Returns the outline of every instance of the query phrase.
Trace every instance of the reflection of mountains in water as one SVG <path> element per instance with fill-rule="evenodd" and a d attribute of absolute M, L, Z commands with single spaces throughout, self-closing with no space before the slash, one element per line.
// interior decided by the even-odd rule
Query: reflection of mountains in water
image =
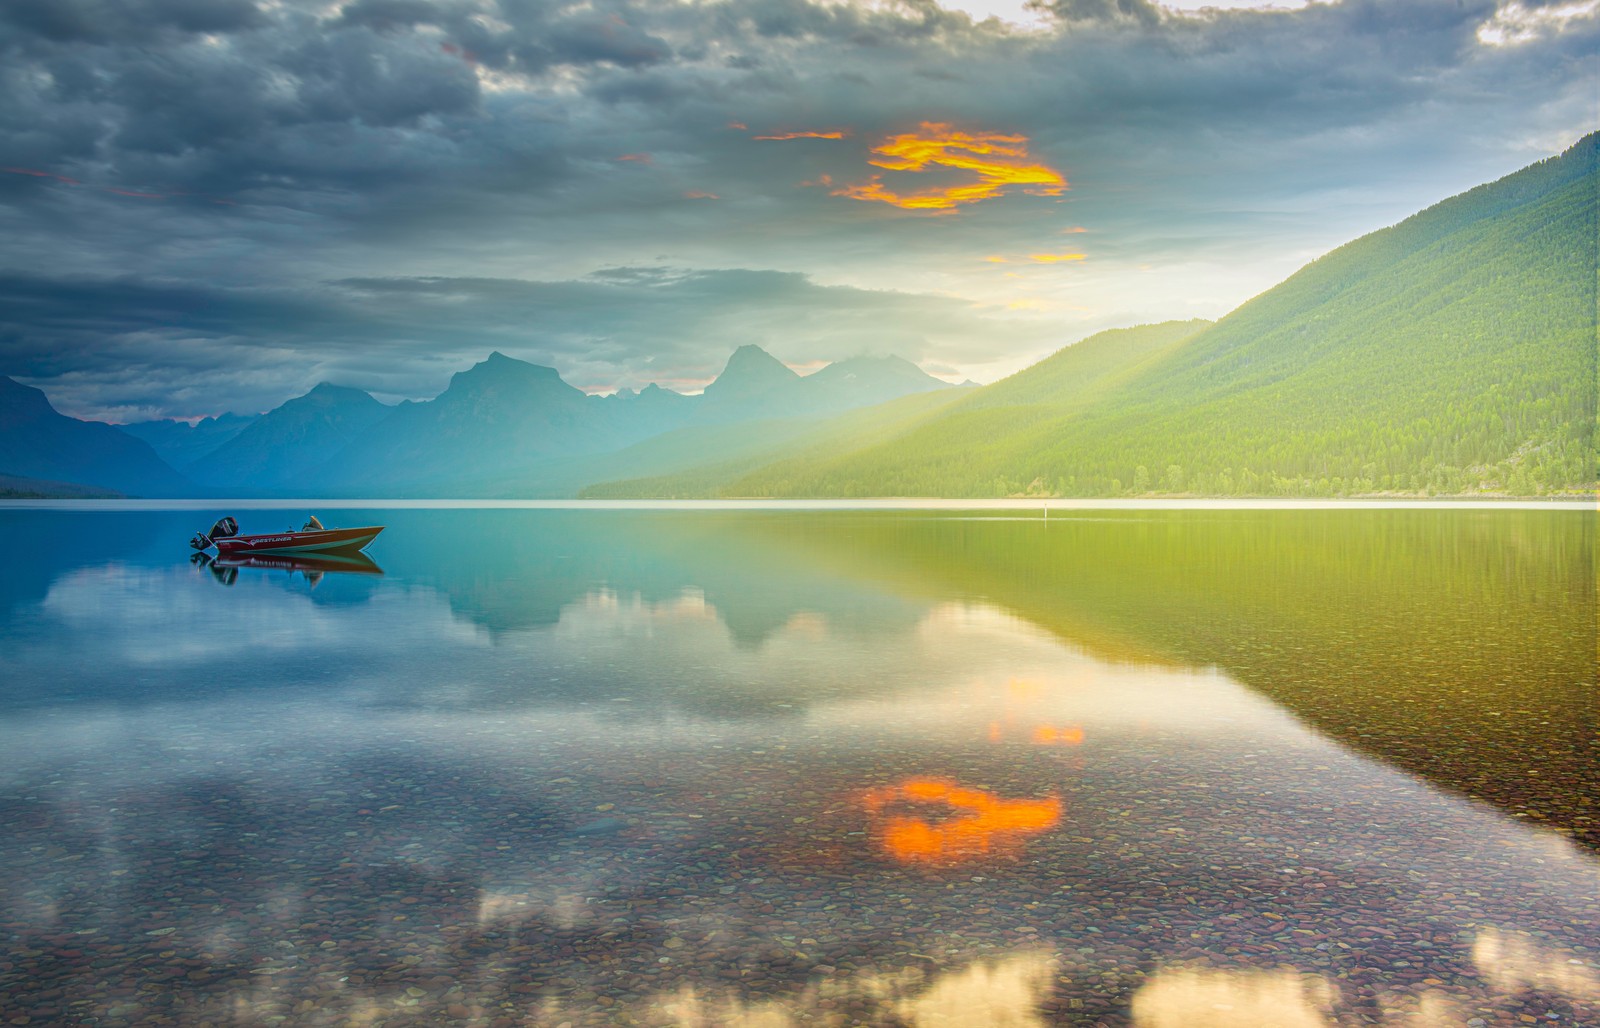
<path fill-rule="evenodd" d="M 689 593 L 699 595 L 714 610 L 738 646 L 753 650 L 804 613 L 820 613 L 843 632 L 906 631 L 920 619 L 928 604 L 886 597 L 880 587 L 813 566 L 811 553 L 784 544 L 785 537 L 815 515 L 712 512 L 493 509 L 462 511 L 385 511 L 391 527 L 382 542 L 384 558 L 399 578 L 438 589 L 447 596 L 453 611 L 496 634 L 557 625 L 564 609 L 600 592 L 656 606 L 674 603 Z"/>

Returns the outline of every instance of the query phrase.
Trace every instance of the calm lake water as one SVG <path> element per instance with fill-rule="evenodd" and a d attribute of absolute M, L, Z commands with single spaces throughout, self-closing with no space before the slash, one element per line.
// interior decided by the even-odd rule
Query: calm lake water
<path fill-rule="evenodd" d="M 0 1024 L 993 1025 L 1081 1024 L 1151 1028 L 1600 1024 L 1600 755 L 1597 751 L 1595 518 L 1592 511 L 1420 510 L 958 511 L 324 510 L 329 525 L 387 524 L 365 564 L 322 570 L 193 565 L 184 543 L 221 511 L 38 510 L 0 509 Z M 245 532 L 299 524 L 308 510 L 237 510 Z"/>

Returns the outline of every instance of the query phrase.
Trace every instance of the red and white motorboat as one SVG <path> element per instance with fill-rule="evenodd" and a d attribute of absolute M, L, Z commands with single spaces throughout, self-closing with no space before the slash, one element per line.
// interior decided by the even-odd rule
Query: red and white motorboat
<path fill-rule="evenodd" d="M 214 524 L 210 532 L 195 535 L 190 546 L 199 551 L 214 545 L 219 554 L 231 556 L 266 554 L 348 553 L 363 550 L 383 530 L 385 526 L 368 526 L 353 528 L 325 528 L 315 519 L 303 530 L 257 535 L 237 535 L 237 522 L 231 517 L 224 517 Z"/>

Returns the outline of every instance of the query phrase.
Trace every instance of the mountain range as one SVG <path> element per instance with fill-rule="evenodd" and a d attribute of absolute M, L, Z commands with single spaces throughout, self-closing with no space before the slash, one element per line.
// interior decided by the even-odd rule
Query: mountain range
<path fill-rule="evenodd" d="M 961 392 L 899 357 L 848 359 L 803 377 L 755 345 L 735 350 L 721 374 L 697 397 L 655 386 L 591 397 L 563 381 L 557 371 L 494 352 L 484 361 L 453 376 L 447 388 L 433 400 L 386 405 L 360 389 L 325 383 L 255 418 L 230 414 L 197 422 L 154 421 L 114 427 L 72 420 L 54 411 L 39 390 L 0 378 L 0 471 L 12 493 L 67 495 L 90 491 L 136 495 L 251 495 L 536 496 L 571 495 L 586 484 L 643 470 L 675 470 L 724 452 L 737 453 L 795 435 L 834 415 L 912 394 Z M 71 446 L 52 441 L 63 434 L 74 440 Z M 636 444 L 655 442 L 641 457 Z"/>
<path fill-rule="evenodd" d="M 554 370 L 493 353 L 430 400 L 387 406 L 359 389 L 325 383 L 259 417 L 227 415 L 197 423 L 148 422 L 116 428 L 60 416 L 40 391 L 0 377 L 0 470 L 12 492 L 93 491 L 149 495 L 600 497 L 1008 496 L 1554 494 L 1594 491 L 1596 475 L 1597 240 L 1600 236 L 1596 132 L 1564 152 L 1340 247 L 1216 322 L 1170 322 L 1099 333 L 986 388 L 952 387 L 899 358 L 854 358 L 802 377 L 755 345 L 740 347 L 700 396 L 656 387 L 595 397 L 571 386 Z"/>

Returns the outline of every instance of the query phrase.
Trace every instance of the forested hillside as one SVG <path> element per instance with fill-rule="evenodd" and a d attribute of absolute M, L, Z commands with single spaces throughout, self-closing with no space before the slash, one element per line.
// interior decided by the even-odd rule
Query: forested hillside
<path fill-rule="evenodd" d="M 1289 495 L 1512 493 L 1534 495 L 1592 489 L 1596 474 L 1596 134 L 1563 154 L 1456 197 L 1332 252 L 1216 323 L 1171 324 L 1093 337 L 1003 382 L 978 391 L 909 429 L 849 450 L 816 448 L 707 490 L 726 496 Z"/>

